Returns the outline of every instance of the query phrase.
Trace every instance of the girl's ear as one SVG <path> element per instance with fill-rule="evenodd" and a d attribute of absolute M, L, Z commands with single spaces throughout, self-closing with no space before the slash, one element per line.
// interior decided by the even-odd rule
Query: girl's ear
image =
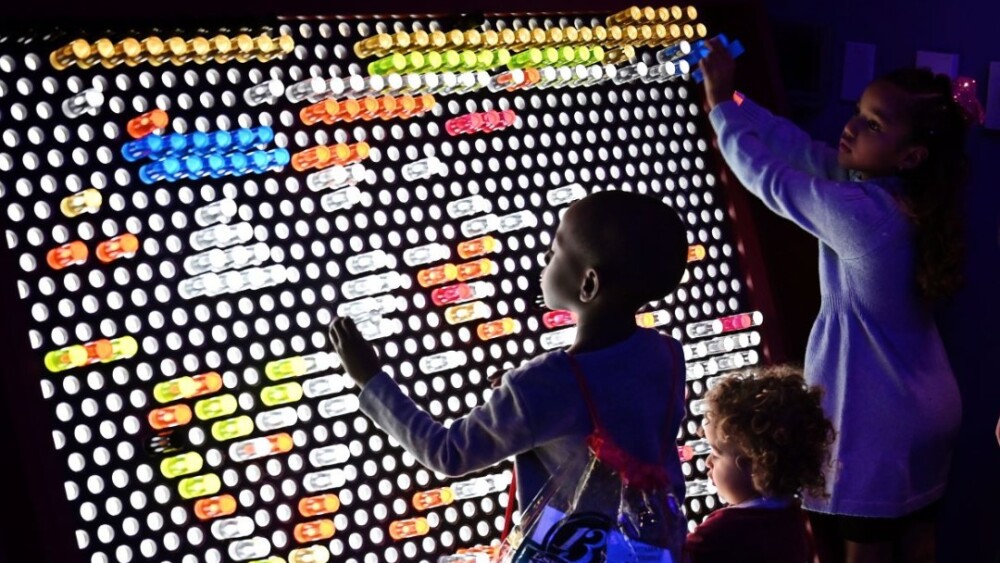
<path fill-rule="evenodd" d="M 735 464 L 738 470 L 750 476 L 752 468 L 752 461 L 749 457 L 740 455 L 735 458 Z"/>
<path fill-rule="evenodd" d="M 928 156 L 928 150 L 926 146 L 920 145 L 917 145 L 908 147 L 902 151 L 897 163 L 897 167 L 900 171 L 907 170 L 911 170 L 919 166 Z"/>
<path fill-rule="evenodd" d="M 580 286 L 579 297 L 581 303 L 589 303 L 595 299 L 600 289 L 599 277 L 596 271 L 592 268 L 588 268 L 584 273 L 584 278 Z"/>

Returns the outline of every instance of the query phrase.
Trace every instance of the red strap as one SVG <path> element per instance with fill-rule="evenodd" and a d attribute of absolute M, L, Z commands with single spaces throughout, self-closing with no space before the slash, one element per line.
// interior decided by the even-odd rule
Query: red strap
<path fill-rule="evenodd" d="M 599 420 L 594 403 L 579 362 L 572 354 L 567 354 L 571 367 L 589 412 L 595 431 L 601 434 L 605 433 L 604 429 Z M 672 410 L 676 381 L 676 377 L 669 377 L 670 385 L 670 391 L 668 397 L 667 415 L 664 426 L 665 438 L 661 447 L 661 464 L 666 460 L 666 456 L 671 450 L 670 445 L 674 442 L 671 438 L 669 430 L 673 414 Z M 674 362 L 674 353 L 668 341 L 664 340 L 670 360 L 669 364 Z"/>
<path fill-rule="evenodd" d="M 514 509 L 516 502 L 517 486 L 516 471 L 512 471 L 512 477 L 508 492 L 509 497 L 505 512 L 504 521 L 504 525 L 500 541 L 502 542 L 506 540 L 512 528 L 512 520 Z"/>

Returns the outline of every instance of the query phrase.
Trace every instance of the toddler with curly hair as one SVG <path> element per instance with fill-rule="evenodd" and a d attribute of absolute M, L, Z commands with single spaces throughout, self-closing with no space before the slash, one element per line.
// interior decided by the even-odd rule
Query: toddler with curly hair
<path fill-rule="evenodd" d="M 771 367 L 758 375 L 742 374 L 725 379 L 710 390 L 706 398 L 708 406 L 703 423 L 704 434 L 712 450 L 707 461 L 709 473 L 721 496 L 730 506 L 713 513 L 688 536 L 686 550 L 690 563 L 739 562 L 800 563 L 811 559 L 813 550 L 806 529 L 806 519 L 797 496 L 804 492 L 822 495 L 825 488 L 824 469 L 835 432 L 822 411 L 820 388 L 806 386 L 800 371 L 790 367 Z"/>

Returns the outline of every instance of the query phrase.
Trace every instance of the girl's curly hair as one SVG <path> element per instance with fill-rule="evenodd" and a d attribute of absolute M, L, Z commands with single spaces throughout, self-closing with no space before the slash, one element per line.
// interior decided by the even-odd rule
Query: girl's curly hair
<path fill-rule="evenodd" d="M 820 403 L 822 392 L 820 388 L 807 386 L 800 370 L 789 366 L 775 366 L 764 370 L 757 375 L 741 374 L 724 379 L 707 393 L 708 413 L 719 437 L 738 447 L 751 461 L 751 473 L 755 488 L 770 495 L 793 495 L 804 491 L 817 496 L 824 496 L 826 483 L 823 470 L 828 461 L 830 446 L 836 436 L 832 425 L 825 417 Z"/>

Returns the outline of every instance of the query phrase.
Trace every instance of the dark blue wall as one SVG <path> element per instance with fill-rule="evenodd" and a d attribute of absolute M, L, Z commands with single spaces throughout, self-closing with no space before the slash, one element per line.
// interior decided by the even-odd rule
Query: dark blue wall
<path fill-rule="evenodd" d="M 940 311 L 939 322 L 963 396 L 963 426 L 953 459 L 952 476 L 939 530 L 939 561 L 1000 562 L 1000 450 L 994 432 L 1000 412 L 1000 199 L 1000 132 L 981 129 L 972 132 L 969 145 L 973 177 L 967 191 L 968 281 L 963 291 Z M 815 137 L 835 142 L 854 103 L 839 100 L 845 41 L 870 43 L 876 46 L 875 75 L 900 66 L 913 66 L 917 50 L 960 54 L 959 74 L 976 78 L 984 101 L 989 62 L 1000 61 L 1000 3 L 995 0 L 957 0 L 953 2 L 918 0 L 764 0 L 780 51 L 788 51 L 789 42 L 804 32 L 816 40 L 809 50 L 820 66 L 801 66 L 810 53 L 792 57 L 783 52 L 789 105 L 795 119 Z"/>

